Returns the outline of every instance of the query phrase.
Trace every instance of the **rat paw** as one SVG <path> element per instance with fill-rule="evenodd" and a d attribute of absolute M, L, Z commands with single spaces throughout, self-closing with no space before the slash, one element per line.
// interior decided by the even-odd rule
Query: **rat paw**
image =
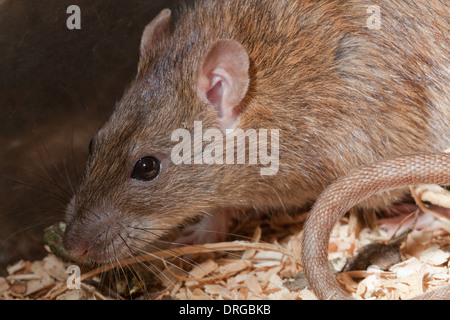
<path fill-rule="evenodd" d="M 194 225 L 188 227 L 183 230 L 181 236 L 174 241 L 176 246 L 185 245 L 196 245 L 208 243 L 213 243 L 222 242 L 226 240 L 228 234 L 229 228 L 229 223 L 231 215 L 228 210 L 224 210 L 216 213 L 212 215 L 205 216 L 201 221 Z"/>

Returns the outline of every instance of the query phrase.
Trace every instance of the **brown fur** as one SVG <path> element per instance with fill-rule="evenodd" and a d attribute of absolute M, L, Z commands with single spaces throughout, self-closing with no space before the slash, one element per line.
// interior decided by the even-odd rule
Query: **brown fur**
<path fill-rule="evenodd" d="M 448 131 L 450 111 L 449 36 L 449 6 L 442 1 L 280 1 L 242 0 L 212 1 L 202 0 L 181 10 L 173 22 L 172 29 L 149 55 L 142 57 L 138 75 L 109 121 L 97 134 L 85 177 L 68 212 L 69 226 L 65 241 L 69 248 L 76 248 L 80 242 L 93 243 L 89 258 L 105 262 L 113 251 L 119 256 L 130 254 L 124 239 L 142 248 L 165 233 L 165 229 L 176 227 L 187 219 L 205 213 L 216 213 L 225 208 L 287 211 L 315 200 L 322 190 L 333 181 L 355 167 L 395 155 L 419 152 L 440 151 L 449 145 Z M 280 129 L 280 170 L 276 176 L 261 176 L 258 166 L 225 165 L 219 166 L 173 165 L 170 161 L 171 133 L 180 128 L 192 129 L 194 121 L 202 120 L 204 128 L 217 127 L 215 114 L 211 108 L 201 103 L 196 94 L 195 81 L 200 61 L 214 42 L 220 39 L 235 39 L 247 49 L 250 60 L 250 85 L 248 93 L 240 107 L 241 116 L 239 127 L 243 129 Z M 154 182 L 146 183 L 129 180 L 135 162 L 146 155 L 155 155 L 164 160 L 162 173 Z M 367 30 L 367 7 L 374 4 L 381 6 L 382 22 L 381 30 Z M 371 204 L 381 205 L 383 200 L 378 199 Z M 136 228 L 152 228 L 151 233 Z"/>

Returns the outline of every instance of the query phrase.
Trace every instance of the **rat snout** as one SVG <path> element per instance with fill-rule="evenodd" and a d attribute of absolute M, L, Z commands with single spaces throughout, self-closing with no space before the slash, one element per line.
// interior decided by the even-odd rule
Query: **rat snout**
<path fill-rule="evenodd" d="M 65 235 L 64 240 L 64 245 L 67 252 L 69 253 L 70 257 L 77 259 L 85 259 L 88 255 L 90 250 L 89 245 L 87 241 L 66 241 L 67 237 Z"/>
<path fill-rule="evenodd" d="M 120 240 L 124 237 L 119 233 L 121 232 L 120 223 L 113 213 L 104 213 L 107 211 L 91 210 L 87 211 L 90 215 L 82 214 L 76 214 L 68 221 L 63 240 L 64 247 L 70 256 L 76 260 L 91 260 L 100 263 L 107 263 L 111 262 L 111 257 L 120 256 L 123 249 L 123 245 Z"/>

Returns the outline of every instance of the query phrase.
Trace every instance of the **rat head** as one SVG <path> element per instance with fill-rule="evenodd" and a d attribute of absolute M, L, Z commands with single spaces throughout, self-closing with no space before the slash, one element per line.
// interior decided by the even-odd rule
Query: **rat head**
<path fill-rule="evenodd" d="M 141 59 L 137 76 L 109 120 L 93 139 L 90 146 L 91 153 L 83 179 L 67 210 L 67 228 L 64 239 L 65 248 L 74 258 L 86 258 L 103 263 L 133 255 L 158 245 L 155 241 L 172 229 L 197 215 L 214 211 L 224 194 L 217 182 L 217 176 L 226 174 L 224 166 L 218 166 L 213 170 L 198 165 L 176 164 L 171 160 L 174 146 L 173 133 L 182 128 L 192 133 L 195 121 L 201 121 L 203 126 L 222 131 L 237 125 L 239 118 L 239 106 L 247 92 L 249 84 L 249 58 L 242 45 L 232 40 L 216 40 L 202 47 L 189 40 L 180 43 L 182 36 L 176 36 L 170 25 L 171 15 L 170 10 L 163 10 L 145 29 L 141 45 Z"/>

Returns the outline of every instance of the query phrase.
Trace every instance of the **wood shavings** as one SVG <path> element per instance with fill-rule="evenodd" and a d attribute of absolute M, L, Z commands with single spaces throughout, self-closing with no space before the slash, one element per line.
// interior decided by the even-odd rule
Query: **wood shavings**
<path fill-rule="evenodd" d="M 447 190 L 437 185 L 423 185 L 415 188 L 415 192 L 419 195 L 421 200 L 425 202 L 429 202 L 436 205 L 446 208 L 450 208 L 450 192 Z"/>
<path fill-rule="evenodd" d="M 146 288 L 155 291 L 151 296 L 157 299 L 167 298 L 185 300 L 316 300 L 316 296 L 308 288 L 301 274 L 302 269 L 299 262 L 300 250 L 299 242 L 302 236 L 301 227 L 305 214 L 294 227 L 292 217 L 258 221 L 239 226 L 241 233 L 250 235 L 253 242 L 238 241 L 182 248 L 176 253 L 180 256 L 195 255 L 195 264 L 190 260 L 173 260 L 174 251 L 157 253 L 164 260 L 163 267 L 159 272 L 160 284 Z M 343 272 L 337 278 L 343 288 L 359 299 L 377 300 L 392 299 L 407 299 L 450 282 L 450 233 L 444 229 L 432 230 L 411 231 L 400 245 L 401 261 L 385 271 L 370 267 L 366 270 Z M 68 265 L 51 254 L 40 262 L 19 261 L 8 268 L 9 276 L 0 279 L 0 299 L 66 299 L 70 300 L 113 299 L 118 297 L 102 290 L 99 286 L 87 284 L 86 281 L 105 272 L 106 268 L 83 273 L 81 289 L 69 290 L 65 287 L 68 276 L 66 269 Z M 330 241 L 330 261 L 340 271 L 348 259 L 356 254 L 364 246 L 375 241 L 389 241 L 390 237 L 380 229 L 376 231 L 357 226 L 354 218 L 344 219 L 334 228 Z M 227 253 L 211 257 L 211 252 Z M 142 262 L 150 257 L 140 257 Z M 127 263 L 135 262 L 135 259 L 130 259 Z M 291 224 L 288 229 L 286 223 Z"/>
<path fill-rule="evenodd" d="M 41 261 L 28 262 L 22 260 L 7 268 L 9 275 L 5 278 L 0 278 L 0 298 L 5 299 L 33 299 L 42 297 L 59 282 L 62 281 L 65 276 L 61 276 L 61 269 L 63 266 L 59 260 L 51 254 Z"/>
<path fill-rule="evenodd" d="M 424 201 L 427 201 L 435 205 L 443 208 L 450 209 L 450 192 L 439 186 L 435 185 L 424 185 L 416 188 L 411 188 L 411 193 L 415 199 L 416 203 L 423 212 L 428 214 L 436 219 L 434 225 L 436 228 L 440 228 L 444 229 L 450 233 L 450 216 L 440 213 L 438 209 L 433 210 L 424 205 Z"/>

